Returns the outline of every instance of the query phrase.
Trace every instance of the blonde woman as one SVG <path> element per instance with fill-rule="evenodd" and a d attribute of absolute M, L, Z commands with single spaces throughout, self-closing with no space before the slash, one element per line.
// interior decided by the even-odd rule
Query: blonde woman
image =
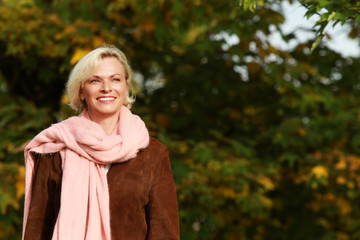
<path fill-rule="evenodd" d="M 71 107 L 78 111 L 80 115 L 55 124 L 38 134 L 25 149 L 26 177 L 26 189 L 23 231 L 23 239 L 29 240 L 40 239 L 78 240 L 85 239 L 105 240 L 116 239 L 142 240 L 147 239 L 179 239 L 179 228 L 176 190 L 166 147 L 149 135 L 144 122 L 137 116 L 131 113 L 130 108 L 135 98 L 130 94 L 132 86 L 131 80 L 132 71 L 124 54 L 115 46 L 104 46 L 91 51 L 77 63 L 70 74 L 67 85 L 67 91 Z"/>

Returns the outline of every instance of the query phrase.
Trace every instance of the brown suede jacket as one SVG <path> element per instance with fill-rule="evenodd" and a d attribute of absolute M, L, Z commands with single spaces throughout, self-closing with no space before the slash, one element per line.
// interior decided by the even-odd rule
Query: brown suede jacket
<path fill-rule="evenodd" d="M 155 139 L 151 137 L 149 146 L 145 149 L 138 153 L 137 157 L 126 162 L 122 163 L 113 164 L 107 174 L 110 202 L 110 215 L 111 235 L 113 240 L 121 239 L 124 240 L 158 240 L 162 239 L 171 240 L 179 240 L 179 221 L 176 192 L 174 180 L 171 169 L 168 152 L 165 146 Z M 52 154 L 35 154 L 35 173 L 33 177 L 32 196 L 24 238 L 26 240 L 46 240 L 51 239 L 60 206 L 61 185 L 62 173 L 62 161 L 59 153 Z"/>

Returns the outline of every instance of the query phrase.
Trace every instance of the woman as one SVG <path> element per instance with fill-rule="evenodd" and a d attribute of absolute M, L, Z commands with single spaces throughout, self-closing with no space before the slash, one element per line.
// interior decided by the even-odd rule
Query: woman
<path fill-rule="evenodd" d="M 76 64 L 69 77 L 67 85 L 67 91 L 71 107 L 80 112 L 79 116 L 70 118 L 53 125 L 36 136 L 28 145 L 25 150 L 26 176 L 26 191 L 24 217 L 23 239 L 56 239 L 65 240 L 96 239 L 127 239 L 131 240 L 158 239 L 179 239 L 178 211 L 175 186 L 166 147 L 156 140 L 150 137 L 143 121 L 129 110 L 135 99 L 128 93 L 132 89 L 131 80 L 132 72 L 125 56 L 121 51 L 113 46 L 104 46 L 94 50 L 86 55 Z"/>

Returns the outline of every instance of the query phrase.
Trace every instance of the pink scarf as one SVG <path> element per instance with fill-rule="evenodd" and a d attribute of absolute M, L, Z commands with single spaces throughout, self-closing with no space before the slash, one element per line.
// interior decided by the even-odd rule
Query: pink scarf
<path fill-rule="evenodd" d="M 59 239 L 74 240 L 84 239 L 88 240 L 111 239 L 110 225 L 109 198 L 105 164 L 117 162 L 123 162 L 135 157 L 138 151 L 149 145 L 149 134 L 143 121 L 137 116 L 132 114 L 128 108 L 122 107 L 118 125 L 113 135 L 107 137 L 101 126 L 90 120 L 85 110 L 79 117 L 73 117 L 53 125 L 40 133 L 31 141 L 25 149 L 26 178 L 25 183 L 26 192 L 24 213 L 23 238 L 25 230 L 31 198 L 31 191 L 34 163 L 31 152 L 46 153 L 60 152 L 63 160 L 63 171 L 61 197 L 61 204 L 52 239 L 55 240 Z"/>

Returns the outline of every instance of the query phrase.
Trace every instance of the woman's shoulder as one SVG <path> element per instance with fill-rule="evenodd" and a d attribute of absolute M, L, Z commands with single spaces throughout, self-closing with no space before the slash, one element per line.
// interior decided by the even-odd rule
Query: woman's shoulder
<path fill-rule="evenodd" d="M 148 147 L 146 149 L 151 151 L 155 151 L 159 153 L 159 152 L 163 152 L 167 154 L 168 152 L 168 150 L 166 146 L 161 142 L 157 139 L 153 137 L 150 137 L 150 139 Z"/>
<path fill-rule="evenodd" d="M 39 158 L 37 157 L 44 158 L 59 156 L 60 154 L 60 152 L 59 151 L 55 152 L 51 152 L 43 153 L 34 151 L 30 151 L 30 152 L 32 155 L 34 157 Z"/>
<path fill-rule="evenodd" d="M 32 163 L 34 170 L 35 175 L 42 175 L 46 176 L 51 175 L 54 177 L 55 175 L 59 177 L 56 178 L 60 178 L 62 171 L 62 160 L 60 152 L 44 153 L 33 152 L 29 153 L 32 154 L 33 163 Z M 30 167 L 32 165 L 27 165 Z"/>
<path fill-rule="evenodd" d="M 47 162 L 47 164 L 54 162 L 62 161 L 61 155 L 60 152 L 57 152 L 41 153 L 33 151 L 31 151 L 30 154 L 31 154 L 33 159 L 36 162 Z"/>
<path fill-rule="evenodd" d="M 168 160 L 169 154 L 167 148 L 164 144 L 157 139 L 153 137 L 150 137 L 149 145 L 144 149 L 143 149 L 138 153 L 137 158 L 145 164 L 149 164 L 153 166 L 157 166 L 158 165 L 162 162 L 166 161 L 167 158 Z"/>

